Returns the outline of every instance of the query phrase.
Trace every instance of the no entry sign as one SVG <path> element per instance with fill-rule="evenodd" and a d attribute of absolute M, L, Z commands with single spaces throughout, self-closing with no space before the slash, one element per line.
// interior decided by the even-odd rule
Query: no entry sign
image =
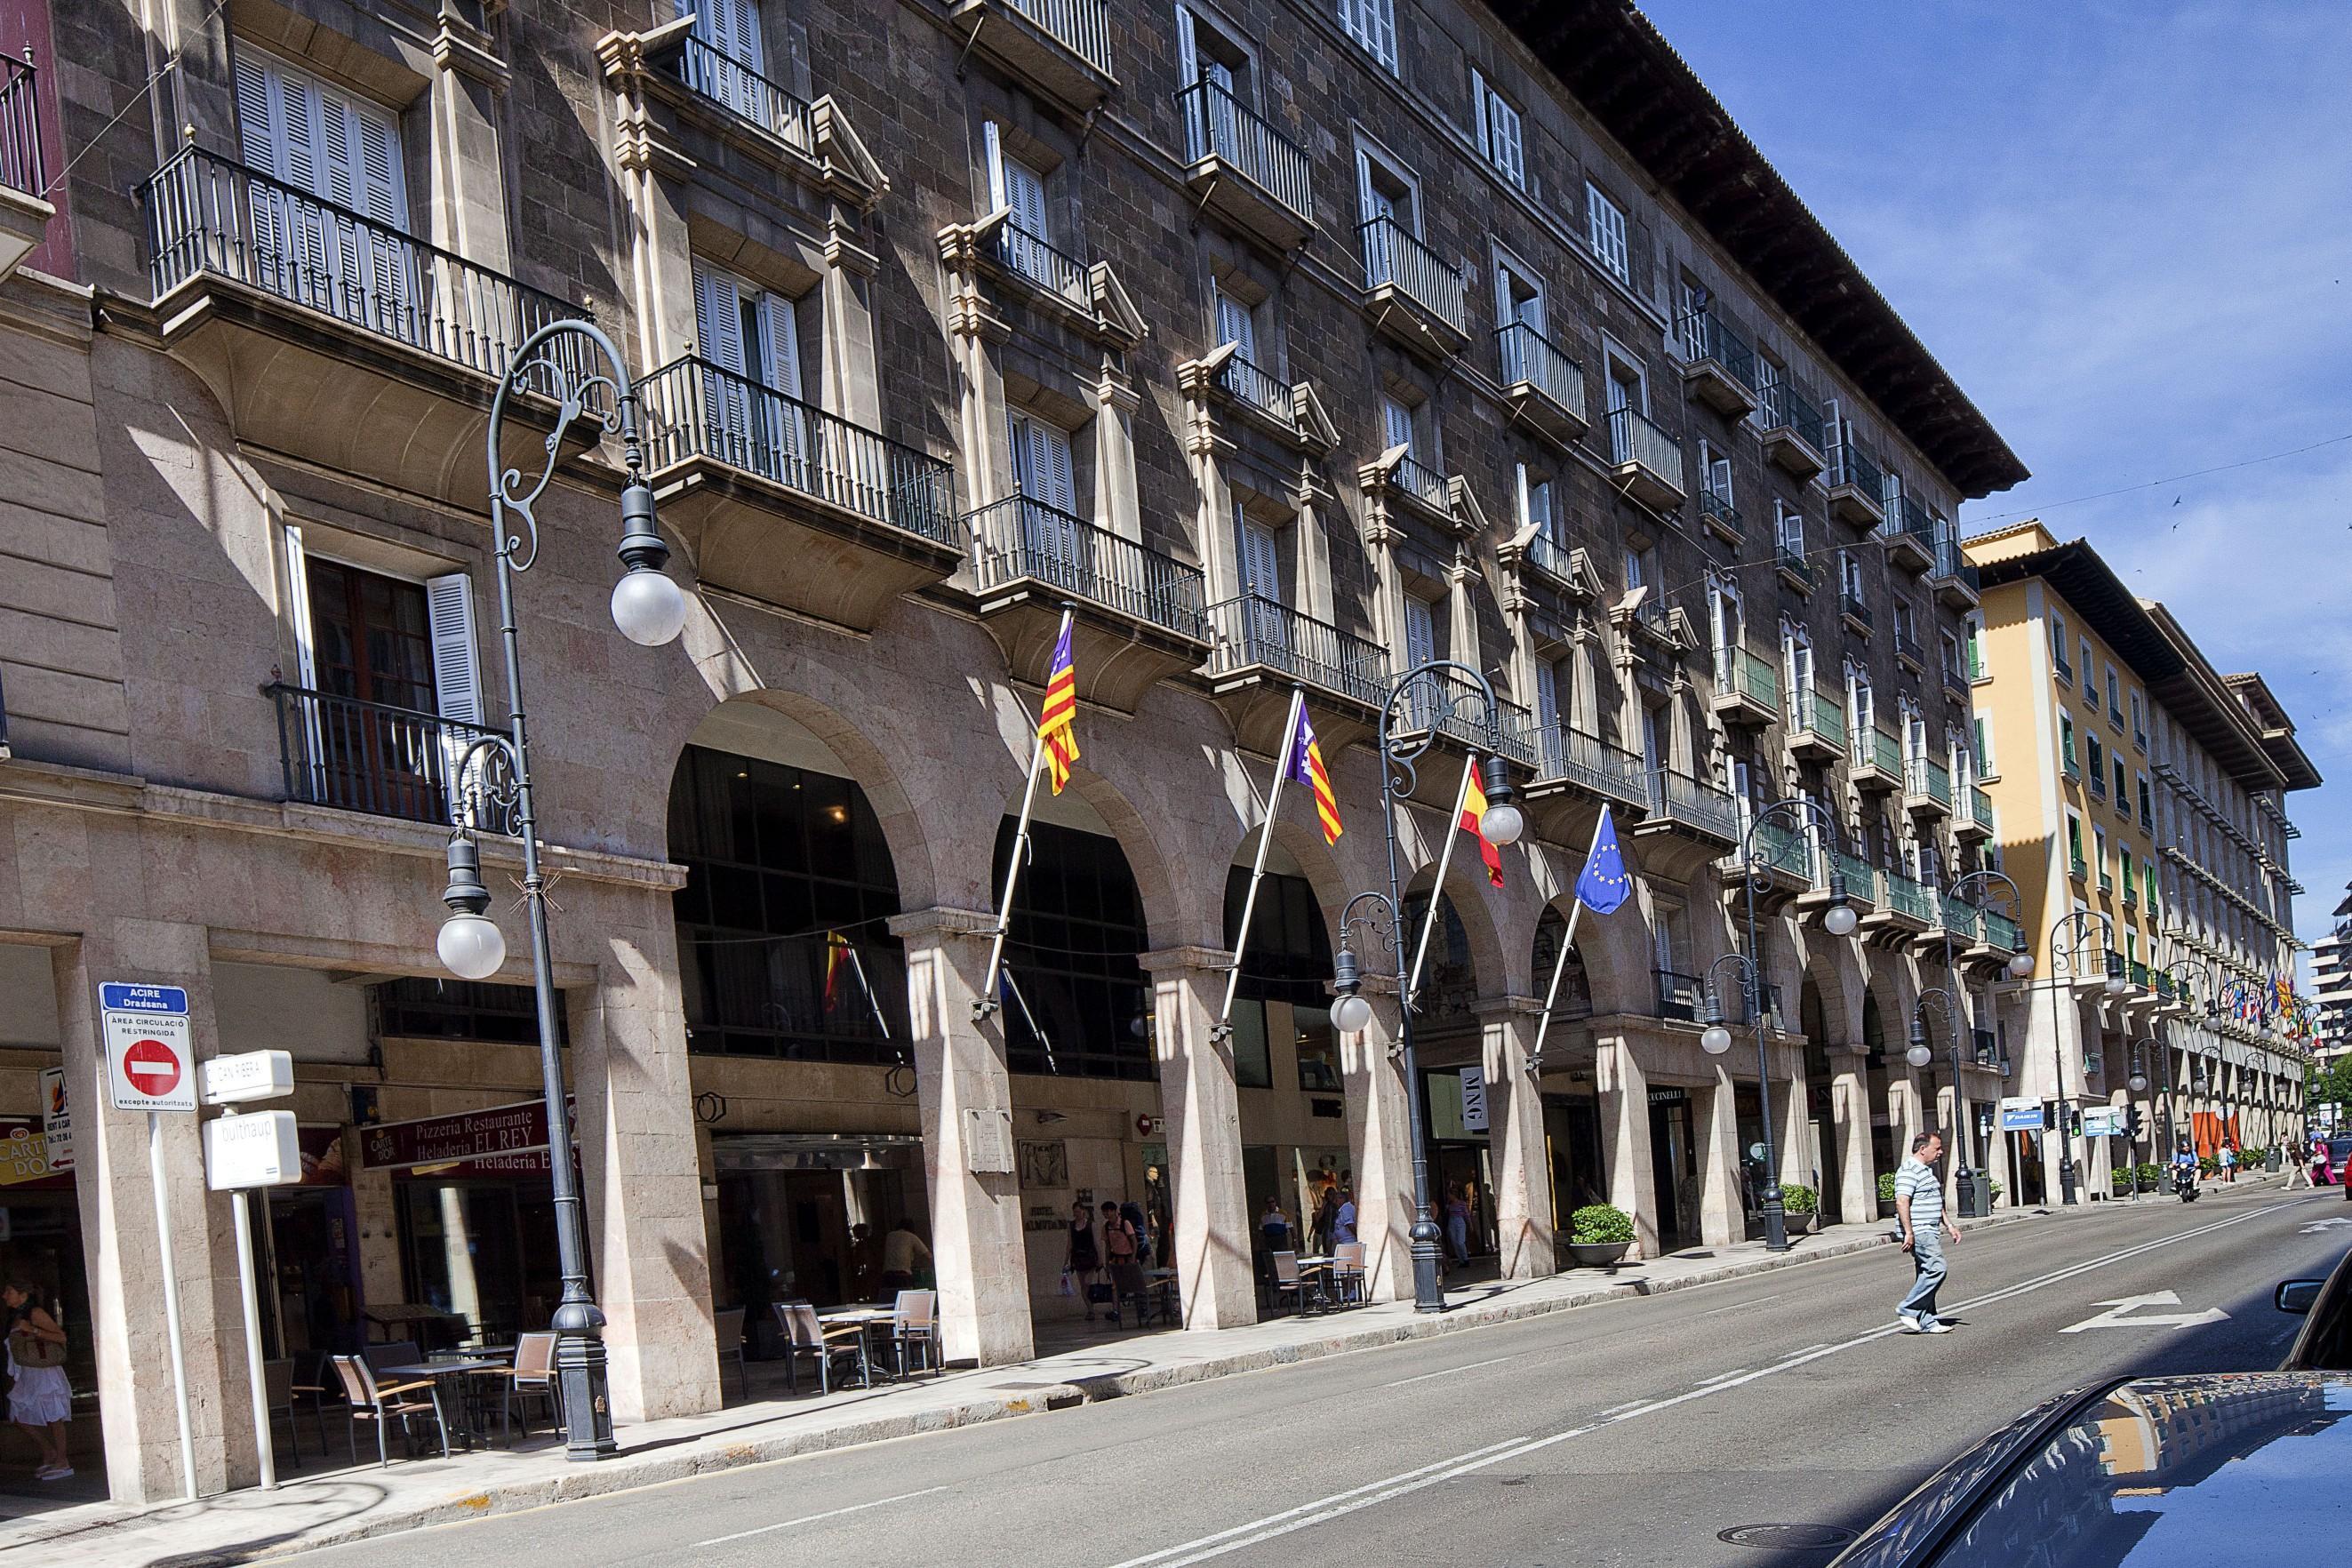
<path fill-rule="evenodd" d="M 109 984 L 101 986 L 102 1023 L 108 1061 L 110 1100 L 114 1110 L 192 1112 L 197 1108 L 185 991 L 173 987 Z"/>

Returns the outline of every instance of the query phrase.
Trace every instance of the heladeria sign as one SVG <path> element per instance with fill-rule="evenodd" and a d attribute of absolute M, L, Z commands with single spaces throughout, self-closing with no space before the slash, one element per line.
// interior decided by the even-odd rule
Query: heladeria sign
<path fill-rule="evenodd" d="M 510 1105 L 362 1128 L 359 1131 L 364 1163 L 370 1168 L 393 1170 L 544 1154 L 549 1143 L 544 1101 L 532 1100 Z M 516 1162 L 515 1169 L 546 1169 L 544 1160 Z"/>

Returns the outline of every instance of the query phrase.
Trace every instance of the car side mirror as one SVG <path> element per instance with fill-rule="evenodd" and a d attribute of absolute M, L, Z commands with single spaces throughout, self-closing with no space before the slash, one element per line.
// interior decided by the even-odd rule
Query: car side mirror
<path fill-rule="evenodd" d="M 2283 1281 L 2274 1291 L 2274 1305 L 2283 1312 L 2296 1315 L 2306 1315 L 2312 1310 L 2325 1284 L 2325 1280 L 2305 1279 Z"/>

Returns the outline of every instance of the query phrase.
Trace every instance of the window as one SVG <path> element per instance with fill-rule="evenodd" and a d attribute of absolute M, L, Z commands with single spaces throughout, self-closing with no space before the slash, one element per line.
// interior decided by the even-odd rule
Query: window
<path fill-rule="evenodd" d="M 698 346 L 706 367 L 702 373 L 707 435 L 726 462 L 786 484 L 805 485 L 804 464 L 811 447 L 803 410 L 795 303 L 698 260 L 693 264 Z"/>
<path fill-rule="evenodd" d="M 2114 756 L 2112 760 L 2115 798 L 2117 809 L 2128 819 L 2131 810 L 2127 770 L 2120 756 Z"/>
<path fill-rule="evenodd" d="M 2106 790 L 2103 742 L 2095 732 L 2086 731 L 2084 737 L 2086 750 L 2086 765 L 2091 784 L 2103 795 Z"/>
<path fill-rule="evenodd" d="M 1971 614 L 1965 624 L 1964 629 L 1968 674 L 1972 680 L 1988 678 L 1990 674 L 1986 644 L 1986 629 L 1980 616 Z"/>
<path fill-rule="evenodd" d="M 2143 826 L 2153 828 L 2155 825 L 2152 789 L 2148 774 L 2142 773 L 2137 775 L 2137 783 L 2139 816 Z"/>
<path fill-rule="evenodd" d="M 1343 29 L 1393 73 L 1398 69 L 1399 58 L 1393 0 L 1338 0 L 1338 18 Z"/>
<path fill-rule="evenodd" d="M 1404 661 L 1407 668 L 1412 668 L 1436 658 L 1437 644 L 1435 606 L 1432 601 L 1409 593 L 1404 599 Z"/>
<path fill-rule="evenodd" d="M 1868 736 L 1874 725 L 1874 696 L 1867 669 L 1848 659 L 1846 663 L 1846 690 L 1851 730 L 1856 738 L 1857 763 L 1861 762 L 1863 747 L 1868 744 Z"/>
<path fill-rule="evenodd" d="M 2067 815 L 2067 841 L 2072 865 L 2079 876 L 2084 863 L 2081 817 L 2070 811 Z"/>
<path fill-rule="evenodd" d="M 1219 347 L 1229 343 L 1235 346 L 1242 359 L 1254 363 L 1257 361 L 1255 310 L 1250 304 L 1232 294 L 1222 281 L 1213 281 L 1212 287 L 1216 341 Z"/>
<path fill-rule="evenodd" d="M 688 85 L 738 115 L 772 128 L 772 105 L 764 79 L 771 74 L 765 54 L 764 30 L 759 0 L 683 0 L 677 7 L 677 15 L 694 14 L 693 34 L 709 47 L 707 50 L 687 50 L 681 60 Z"/>
<path fill-rule="evenodd" d="M 1625 585 L 1629 592 L 1645 585 L 1652 581 L 1654 574 L 1651 568 L 1652 550 L 1629 546 L 1623 551 L 1623 563 Z"/>
<path fill-rule="evenodd" d="M 1803 712 L 1813 689 L 1814 667 L 1813 650 L 1806 628 L 1783 622 L 1781 628 L 1783 673 L 1791 712 Z"/>
<path fill-rule="evenodd" d="M 2093 837 L 2095 856 L 2094 868 L 2104 882 L 2107 876 L 2108 854 L 2107 837 L 2104 828 L 2094 826 Z"/>
<path fill-rule="evenodd" d="M 2060 678 L 2071 679 L 2072 668 L 2068 661 L 2068 642 L 2066 624 L 2063 616 L 2053 614 L 2049 620 L 2050 649 L 2053 664 Z"/>
<path fill-rule="evenodd" d="M 1786 502 L 1776 501 L 1776 536 L 1783 557 L 1801 562 L 1807 553 L 1803 514 L 1801 510 L 1789 507 Z"/>
<path fill-rule="evenodd" d="M 2078 767 L 2074 726 L 2071 715 L 2062 711 L 2059 716 L 2062 759 L 2066 769 L 2071 773 L 2077 771 Z"/>
<path fill-rule="evenodd" d="M 1703 436 L 1699 441 L 1699 471 L 1704 490 L 1721 507 L 1727 510 L 1733 506 L 1733 473 L 1731 461 L 1727 454 L 1713 447 Z"/>
<path fill-rule="evenodd" d="M 1383 441 L 1386 447 L 1404 447 L 1408 457 L 1415 456 L 1417 447 L 1415 410 L 1396 397 L 1384 395 L 1381 401 Z"/>
<path fill-rule="evenodd" d="M 1008 264 L 1029 280 L 1073 298 L 1083 292 L 1083 276 L 1054 247 L 1055 234 L 1048 205 L 1045 173 L 1003 148 L 1002 128 L 992 120 L 983 124 L 990 188 L 990 210 L 1010 210 L 1003 255 Z"/>
<path fill-rule="evenodd" d="M 370 986 L 378 1035 L 384 1037 L 458 1039 L 476 1042 L 532 1045 L 538 1042 L 535 994 L 531 987 L 447 979 L 404 978 Z M 568 1043 L 567 1012 L 559 996 L 556 1018 L 559 1039 Z"/>
<path fill-rule="evenodd" d="M 2137 895 L 2134 874 L 2134 865 L 2131 853 L 2128 848 L 2118 845 L 2118 880 L 2123 899 L 2127 903 L 2134 901 Z"/>
<path fill-rule="evenodd" d="M 1023 410 L 1008 410 L 1008 435 L 1013 477 L 1024 496 L 1075 517 L 1077 506 L 1072 442 L 1070 434 Z"/>
<path fill-rule="evenodd" d="M 267 175 L 404 233 L 408 218 L 397 121 L 390 111 L 341 91 L 258 51 L 239 48 L 235 71 L 240 149 L 245 162 Z M 289 226 L 279 244 L 291 243 L 291 227 L 318 224 L 320 216 L 273 205 L 274 226 L 256 208 L 256 230 Z M 268 244 L 268 236 L 257 232 L 257 243 Z"/>
<path fill-rule="evenodd" d="M 1554 507 L 1554 484 L 1550 478 L 1521 463 L 1517 466 L 1517 509 L 1521 528 L 1533 527 L 1537 535 L 1556 547 L 1564 547 L 1559 522 Z"/>
<path fill-rule="evenodd" d="M 2105 667 L 2105 675 L 2106 699 L 2109 713 L 2114 721 L 2120 723 L 2123 717 L 2119 675 L 2112 664 Z"/>
<path fill-rule="evenodd" d="M 1735 584 L 1728 579 L 1710 574 L 1708 594 L 1713 646 L 1717 652 L 1718 669 L 1724 667 L 1724 650 L 1745 648 L 1743 607 Z"/>
<path fill-rule="evenodd" d="M 1276 529 L 1248 516 L 1237 500 L 1235 511 L 1245 592 L 1277 605 L 1288 605 L 1282 565 L 1283 547 Z M 1278 616 L 1274 625 L 1264 629 L 1278 638 L 1283 633 Z"/>
<path fill-rule="evenodd" d="M 1522 123 L 1520 112 L 1494 89 L 1485 77 L 1474 68 L 1471 74 L 1476 138 L 1487 161 L 1514 185 L 1525 189 L 1526 178 Z"/>
<path fill-rule="evenodd" d="M 1907 601 L 1898 597 L 1893 602 L 1893 624 L 1899 654 L 1916 658 L 1916 618 L 1912 606 Z"/>
<path fill-rule="evenodd" d="M 1864 574 L 1858 560 L 1852 550 L 1841 549 L 1837 556 L 1842 597 L 1850 604 L 1860 605 L 1864 603 Z"/>
<path fill-rule="evenodd" d="M 1626 219 L 1622 209 L 1588 181 L 1587 195 L 1588 243 L 1601 264 L 1622 282 L 1631 282 Z"/>
<path fill-rule="evenodd" d="M 1002 1015 L 1010 1071 L 1149 1081 L 1155 1075 L 1150 1030 L 1145 1017 L 1150 991 L 1134 955 L 1145 950 L 1144 918 L 1132 872 L 1116 838 L 1049 824 L 1032 825 L 1032 856 L 1013 910 L 1004 960 L 1011 984 Z M 1018 823 L 1009 815 L 1001 820 L 992 860 L 1000 874 L 1011 860 Z"/>
<path fill-rule="evenodd" d="M 1940 648 L 1943 663 L 1943 671 L 1948 684 L 1966 685 L 1960 640 L 1953 634 L 1948 631 L 1940 634 Z"/>
<path fill-rule="evenodd" d="M 2140 750 L 2146 751 L 2147 742 L 2144 700 L 2140 691 L 2135 690 L 2130 693 L 2130 714 L 2134 742 Z"/>
<path fill-rule="evenodd" d="M 2095 706 L 2098 700 L 2098 694 L 2093 671 L 2094 650 L 2091 642 L 2086 637 L 2079 641 L 2082 668 L 2083 689 L 2085 698 Z"/>
<path fill-rule="evenodd" d="M 1973 719 L 1974 751 L 1982 769 L 1983 776 L 1990 777 L 1999 773 L 1992 743 L 1993 731 L 1990 720 L 1982 715 Z"/>

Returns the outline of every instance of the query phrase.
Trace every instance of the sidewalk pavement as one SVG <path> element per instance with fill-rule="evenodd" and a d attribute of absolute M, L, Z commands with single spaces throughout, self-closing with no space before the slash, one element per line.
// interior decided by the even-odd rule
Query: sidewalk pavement
<path fill-rule="evenodd" d="M 1444 1314 L 1417 1314 L 1409 1300 L 1322 1315 L 1287 1316 L 1238 1330 L 1138 1332 L 1010 1365 L 962 1371 L 824 1396 L 756 1401 L 698 1415 L 646 1423 L 623 1429 L 619 1456 L 590 1466 L 567 1462 L 559 1438 L 542 1435 L 516 1447 L 306 1475 L 268 1493 L 254 1488 L 141 1510 L 102 1503 L 63 1508 L 0 1524 L 0 1562 L 53 1560 L 68 1552 L 77 1568 L 201 1568 L 652 1485 L 815 1452 L 1045 1411 L 1620 1300 L 1667 1292 L 1891 1245 L 1889 1222 L 1826 1226 L 1777 1257 L 1754 1241 L 1528 1281 L 1487 1280 L 1449 1289 Z M 2048 1210 L 2005 1210 L 1963 1229 L 2042 1217 Z"/>

